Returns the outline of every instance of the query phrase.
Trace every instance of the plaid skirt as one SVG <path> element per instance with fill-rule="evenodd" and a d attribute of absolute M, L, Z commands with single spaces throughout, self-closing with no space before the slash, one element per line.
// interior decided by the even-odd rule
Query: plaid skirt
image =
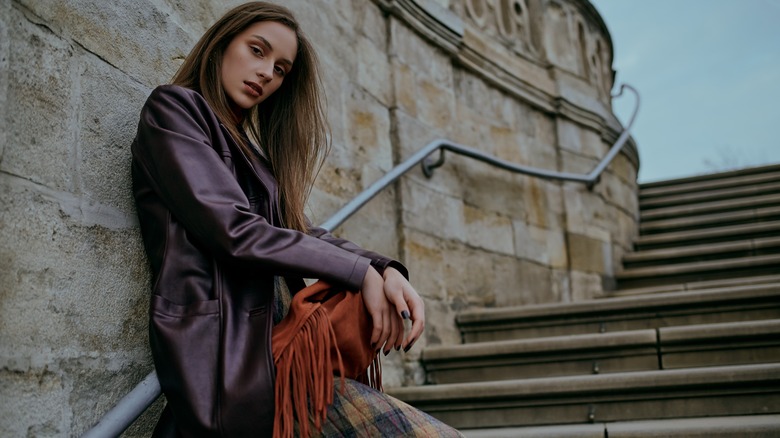
<path fill-rule="evenodd" d="M 428 437 L 464 437 L 461 433 L 429 415 L 397 399 L 350 379 L 345 379 L 343 391 L 339 389 L 342 381 L 336 377 L 334 383 L 335 388 L 334 401 L 328 409 L 327 415 L 321 431 L 317 430 L 311 421 L 310 428 L 314 437 L 334 438 L 339 437 Z"/>

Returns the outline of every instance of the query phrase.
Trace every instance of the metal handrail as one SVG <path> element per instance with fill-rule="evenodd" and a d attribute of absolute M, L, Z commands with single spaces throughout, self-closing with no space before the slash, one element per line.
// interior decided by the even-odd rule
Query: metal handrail
<path fill-rule="evenodd" d="M 607 154 L 593 170 L 587 174 L 577 174 L 553 171 L 512 163 L 493 157 L 478 150 L 443 139 L 434 140 L 405 161 L 397 166 L 362 192 L 321 225 L 324 229 L 332 231 L 344 222 L 379 193 L 406 173 L 416 165 L 421 164 L 423 172 L 430 179 L 434 169 L 444 164 L 444 151 L 449 151 L 475 159 L 509 171 L 548 179 L 581 182 L 592 188 L 599 180 L 601 175 L 608 165 L 620 151 L 628 139 L 640 105 L 640 98 L 636 89 L 630 85 L 622 84 L 618 93 L 612 95 L 613 98 L 620 97 L 626 88 L 634 93 L 636 100 L 634 109 L 629 121 L 616 141 Z M 155 371 L 149 374 L 129 393 L 124 397 L 89 430 L 81 438 L 102 438 L 120 436 L 161 394 L 161 388 Z M 438 150 L 441 152 L 439 158 L 435 163 L 425 159 Z"/>

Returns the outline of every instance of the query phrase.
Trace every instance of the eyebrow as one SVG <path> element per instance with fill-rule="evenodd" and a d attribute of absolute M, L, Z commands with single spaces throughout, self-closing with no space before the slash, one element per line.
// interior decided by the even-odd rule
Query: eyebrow
<path fill-rule="evenodd" d="M 251 36 L 260 41 L 265 45 L 267 46 L 270 51 L 273 51 L 273 48 L 271 44 L 267 39 L 260 35 L 253 35 Z M 284 58 L 285 59 L 280 59 L 280 62 L 287 65 L 289 67 L 293 66 L 293 62 L 288 59 Z"/>

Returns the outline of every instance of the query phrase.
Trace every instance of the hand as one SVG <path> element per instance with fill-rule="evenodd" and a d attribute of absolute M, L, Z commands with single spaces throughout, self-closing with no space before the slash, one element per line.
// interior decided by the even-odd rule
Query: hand
<path fill-rule="evenodd" d="M 385 269 L 383 276 L 384 280 L 383 289 L 388 301 L 395 306 L 396 314 L 403 319 L 411 319 L 412 326 L 409 334 L 405 340 L 402 339 L 404 330 L 402 328 L 396 338 L 390 337 L 389 339 L 396 348 L 403 346 L 405 352 L 409 350 L 423 332 L 425 324 L 424 302 L 408 281 L 399 271 L 391 267 Z"/>
<path fill-rule="evenodd" d="M 384 294 L 384 281 L 382 277 L 374 268 L 370 266 L 363 280 L 361 291 L 365 307 L 372 319 L 373 328 L 371 336 L 371 343 L 375 348 L 379 349 L 387 342 L 391 335 L 392 331 L 392 320 L 394 316 L 390 304 Z"/>

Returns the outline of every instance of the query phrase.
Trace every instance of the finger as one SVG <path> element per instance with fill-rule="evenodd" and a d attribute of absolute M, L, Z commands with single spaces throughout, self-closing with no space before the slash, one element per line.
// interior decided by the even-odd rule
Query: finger
<path fill-rule="evenodd" d="M 382 331 L 382 312 L 376 312 L 371 314 L 373 329 L 372 327 L 371 341 L 371 345 L 375 347 L 375 348 L 379 348 L 378 343 L 380 339 Z"/>
<path fill-rule="evenodd" d="M 386 344 L 384 350 L 385 357 L 396 345 L 399 330 L 397 322 L 399 318 L 391 310 L 388 315 L 390 329 L 390 333 Z"/>
<path fill-rule="evenodd" d="M 412 321 L 413 321 L 411 330 L 406 340 L 404 350 L 408 351 L 416 340 L 419 338 L 423 331 L 425 326 L 425 319 L 424 304 L 421 298 L 416 297 L 416 299 L 410 300 L 411 316 Z"/>
<path fill-rule="evenodd" d="M 391 332 L 390 309 L 385 305 L 382 315 L 382 322 L 381 333 L 378 341 L 376 347 L 378 350 L 384 348 L 385 343 L 386 344 Z"/>

